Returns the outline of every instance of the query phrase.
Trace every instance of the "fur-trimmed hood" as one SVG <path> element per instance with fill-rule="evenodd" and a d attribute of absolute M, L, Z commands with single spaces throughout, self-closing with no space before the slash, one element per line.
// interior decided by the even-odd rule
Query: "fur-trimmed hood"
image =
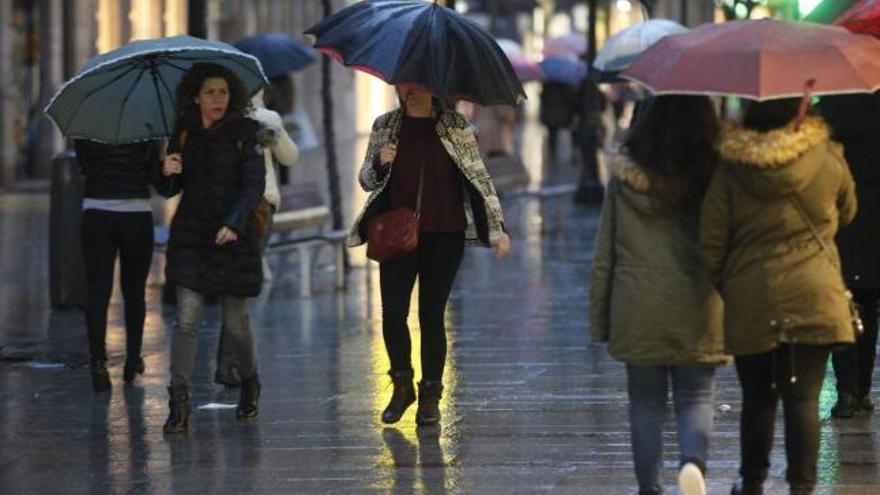
<path fill-rule="evenodd" d="M 659 194 L 665 186 L 661 180 L 635 162 L 625 151 L 620 150 L 611 157 L 610 168 L 613 179 L 623 186 L 619 188 L 622 197 L 629 204 L 643 214 L 650 215 L 664 215 L 669 213 L 662 208 L 658 198 Z"/>
<path fill-rule="evenodd" d="M 785 127 L 766 132 L 759 132 L 742 128 L 736 125 L 729 125 L 724 129 L 720 146 L 720 155 L 725 164 L 732 167 L 734 174 L 752 192 L 763 197 L 776 197 L 790 194 L 801 190 L 810 183 L 824 162 L 829 147 L 836 153 L 843 154 L 838 145 L 830 141 L 830 129 L 822 118 L 810 116 L 803 121 L 797 130 L 792 122 Z"/>

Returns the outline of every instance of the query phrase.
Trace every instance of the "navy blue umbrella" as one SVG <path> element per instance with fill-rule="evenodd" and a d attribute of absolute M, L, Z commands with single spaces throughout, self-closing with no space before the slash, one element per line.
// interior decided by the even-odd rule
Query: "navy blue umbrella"
<path fill-rule="evenodd" d="M 258 58 L 268 78 L 273 79 L 301 69 L 314 62 L 318 59 L 316 51 L 306 44 L 289 35 L 282 33 L 266 33 L 244 39 L 235 44 L 237 48 Z"/>
<path fill-rule="evenodd" d="M 514 105 L 525 98 L 525 93 L 507 57 L 491 35 L 479 25 L 456 12 L 441 5 L 418 0 L 370 0 L 356 3 L 326 18 L 305 32 L 315 38 L 315 48 L 349 67 L 367 72 L 391 84 L 411 85 L 426 90 L 443 99 L 466 99 L 485 106 L 500 104 Z"/>

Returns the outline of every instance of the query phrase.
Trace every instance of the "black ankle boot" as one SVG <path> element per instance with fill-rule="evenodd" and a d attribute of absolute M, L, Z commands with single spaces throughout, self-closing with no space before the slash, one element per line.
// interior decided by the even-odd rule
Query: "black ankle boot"
<path fill-rule="evenodd" d="M 166 421 L 163 429 L 164 433 L 172 434 L 175 433 L 182 433 L 187 431 L 190 415 L 189 393 L 187 385 L 175 385 L 168 388 L 169 396 L 169 415 Z"/>
<path fill-rule="evenodd" d="M 856 401 L 854 396 L 844 392 L 839 392 L 836 404 L 831 408 L 831 414 L 833 417 L 846 419 L 847 418 L 852 418 L 856 412 Z"/>
<path fill-rule="evenodd" d="M 133 383 L 136 374 L 143 374 L 145 370 L 145 365 L 142 357 L 137 357 L 133 359 L 126 359 L 123 372 L 123 379 L 125 383 Z"/>
<path fill-rule="evenodd" d="M 92 360 L 90 364 L 92 385 L 93 391 L 97 392 L 108 391 L 112 389 L 108 371 L 106 367 L 106 361 L 102 360 Z"/>
<path fill-rule="evenodd" d="M 401 371 L 389 371 L 394 387 L 393 393 L 388 405 L 383 412 L 381 419 L 383 423 L 390 424 L 398 422 L 406 410 L 416 399 L 416 395 L 413 380 L 414 374 L 412 369 Z"/>
<path fill-rule="evenodd" d="M 730 493 L 733 495 L 763 495 L 763 483 L 755 481 L 747 481 L 742 478 L 740 478 L 735 481 Z"/>
<path fill-rule="evenodd" d="M 442 397 L 443 387 L 441 382 L 423 380 L 419 382 L 418 407 L 416 417 L 416 421 L 417 425 L 424 426 L 433 425 L 439 423 L 441 416 L 439 402 Z"/>
<path fill-rule="evenodd" d="M 240 401 L 236 413 L 238 418 L 243 419 L 254 419 L 259 415 L 258 402 L 261 390 L 261 385 L 257 374 L 249 378 L 242 378 L 241 385 Z"/>

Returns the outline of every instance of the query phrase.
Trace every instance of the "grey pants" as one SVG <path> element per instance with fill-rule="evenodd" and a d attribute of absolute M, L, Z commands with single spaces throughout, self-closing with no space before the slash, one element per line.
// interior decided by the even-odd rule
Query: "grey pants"
<path fill-rule="evenodd" d="M 177 321 L 172 338 L 171 353 L 171 385 L 189 385 L 195 363 L 199 328 L 204 302 L 204 295 L 183 287 L 177 287 Z M 254 377 L 257 373 L 254 342 L 250 327 L 246 298 L 221 296 L 222 318 L 226 334 L 225 338 L 234 357 L 234 365 L 240 372 L 243 377 Z"/>

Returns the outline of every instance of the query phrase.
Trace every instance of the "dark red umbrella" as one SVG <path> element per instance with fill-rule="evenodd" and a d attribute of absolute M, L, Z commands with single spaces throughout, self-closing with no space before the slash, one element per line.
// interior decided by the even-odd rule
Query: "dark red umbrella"
<path fill-rule="evenodd" d="M 867 34 L 876 36 L 880 34 L 880 1 L 876 0 L 862 0 L 842 14 L 833 24 L 844 27 L 850 31 L 863 34 Z"/>
<path fill-rule="evenodd" d="M 871 37 L 850 33 L 843 28 L 769 19 L 726 22 L 722 24 L 705 24 L 686 33 L 665 37 L 645 51 L 621 76 L 645 86 L 656 94 L 689 94 L 737 96 L 761 100 L 803 96 L 807 81 L 814 81 L 811 92 L 816 95 L 873 92 L 880 87 L 880 41 Z"/>

